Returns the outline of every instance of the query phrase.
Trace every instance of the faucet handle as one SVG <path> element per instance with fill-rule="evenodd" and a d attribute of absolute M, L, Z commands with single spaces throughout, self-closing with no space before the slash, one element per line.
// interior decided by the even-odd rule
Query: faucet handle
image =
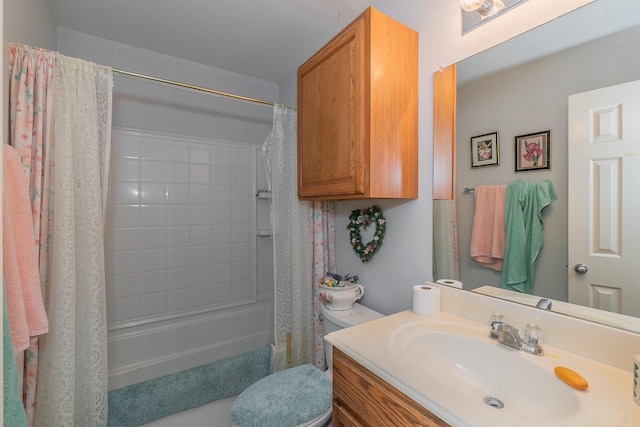
<path fill-rule="evenodd" d="M 495 313 L 489 319 L 490 326 L 491 328 L 489 333 L 489 337 L 495 340 L 497 340 L 499 336 L 499 331 L 503 325 L 507 325 L 507 323 L 504 315 Z"/>
<path fill-rule="evenodd" d="M 534 324 L 527 324 L 524 330 L 523 337 L 524 342 L 532 346 L 536 346 L 542 344 L 543 339 L 543 335 L 542 331 L 540 327 Z"/>
<path fill-rule="evenodd" d="M 504 315 L 503 314 L 496 313 L 492 314 L 489 320 L 489 324 L 493 326 L 494 322 L 501 322 L 504 324 L 506 324 L 506 319 Z"/>

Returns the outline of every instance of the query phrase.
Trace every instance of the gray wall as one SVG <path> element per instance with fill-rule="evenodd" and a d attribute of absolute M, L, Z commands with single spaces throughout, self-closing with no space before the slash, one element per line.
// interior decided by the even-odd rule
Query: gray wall
<path fill-rule="evenodd" d="M 640 39 L 640 28 L 634 28 L 592 43 L 470 83 L 458 89 L 457 144 L 457 205 L 461 279 L 469 289 L 488 284 L 500 286 L 500 273 L 480 266 L 468 256 L 474 209 L 474 195 L 462 193 L 465 186 L 507 184 L 516 179 L 538 182 L 548 179 L 553 182 L 559 198 L 543 211 L 545 241 L 537 263 L 533 294 L 566 301 L 568 297 L 567 282 L 567 158 L 567 112 L 569 95 L 634 80 L 640 78 L 640 57 L 636 54 Z M 515 173 L 515 136 L 551 129 L 551 169 Z M 500 147 L 500 166 L 471 168 L 470 137 L 499 131 Z"/>

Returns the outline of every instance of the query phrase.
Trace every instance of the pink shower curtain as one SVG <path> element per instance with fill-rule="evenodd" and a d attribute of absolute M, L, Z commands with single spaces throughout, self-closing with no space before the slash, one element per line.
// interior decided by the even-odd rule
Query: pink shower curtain
<path fill-rule="evenodd" d="M 49 333 L 30 339 L 30 347 L 23 356 L 24 376 L 23 392 L 28 425 L 38 427 L 61 426 L 107 427 L 107 344 L 104 263 L 104 202 L 106 194 L 111 123 L 112 72 L 110 68 L 53 52 L 18 44 L 9 44 L 10 74 L 10 142 L 19 154 L 28 180 L 35 240 L 37 247 L 41 289 L 49 324 Z"/>
<path fill-rule="evenodd" d="M 335 243 L 334 210 L 334 202 L 324 202 L 314 201 L 312 207 L 312 225 L 313 235 L 312 242 L 313 246 L 312 255 L 312 269 L 313 275 L 312 284 L 313 288 L 314 340 L 315 365 L 319 368 L 325 370 L 325 359 L 322 325 L 319 319 L 321 304 L 318 294 L 320 281 L 324 278 L 326 271 L 336 272 Z"/>
<path fill-rule="evenodd" d="M 37 246 L 41 281 L 41 287 L 49 275 L 49 266 L 50 256 L 49 251 L 53 213 L 47 208 L 53 195 L 53 176 L 52 159 L 50 155 L 52 132 L 51 114 L 53 102 L 53 97 L 50 89 L 55 61 L 55 53 L 41 49 L 25 48 L 21 46 L 9 44 L 10 79 L 10 119 L 11 123 L 10 142 L 19 153 L 26 173 L 30 178 L 30 192 L 35 240 Z M 23 398 L 27 415 L 27 424 L 32 427 L 36 402 L 36 383 L 38 371 L 39 337 L 31 337 L 29 349 L 19 356 L 18 363 L 24 366 Z"/>

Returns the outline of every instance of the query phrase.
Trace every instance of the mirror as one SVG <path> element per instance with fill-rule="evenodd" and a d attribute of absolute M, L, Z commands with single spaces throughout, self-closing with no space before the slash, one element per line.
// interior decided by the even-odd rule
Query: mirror
<path fill-rule="evenodd" d="M 567 163 L 569 156 L 567 145 L 567 121 L 568 95 L 640 79 L 640 63 L 635 52 L 640 44 L 640 19 L 635 6 L 630 3 L 599 0 L 573 12 L 457 64 L 456 163 L 455 194 L 458 222 L 457 226 L 461 278 L 464 288 L 534 306 L 541 297 L 554 299 L 553 310 L 640 333 L 640 320 L 629 317 L 568 304 L 568 248 Z M 507 184 L 516 179 L 537 182 L 552 180 L 559 198 L 543 210 L 544 244 L 536 263 L 536 274 L 532 298 L 500 289 L 500 273 L 481 266 L 468 257 L 474 209 L 474 193 L 465 193 L 464 188 L 469 186 Z M 551 130 L 550 170 L 515 172 L 515 136 Z M 471 167 L 471 137 L 497 132 L 500 149 L 500 165 Z"/>

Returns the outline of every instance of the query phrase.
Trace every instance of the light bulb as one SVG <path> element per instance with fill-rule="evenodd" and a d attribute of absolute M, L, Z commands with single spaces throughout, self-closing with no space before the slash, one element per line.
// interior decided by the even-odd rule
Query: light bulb
<path fill-rule="evenodd" d="M 505 7 L 504 3 L 500 0 L 461 0 L 461 8 L 468 12 L 476 12 L 483 17 L 491 16 L 497 13 Z"/>
<path fill-rule="evenodd" d="M 466 11 L 470 12 L 474 12 L 475 11 L 484 4 L 486 0 L 461 0 L 461 8 Z"/>

